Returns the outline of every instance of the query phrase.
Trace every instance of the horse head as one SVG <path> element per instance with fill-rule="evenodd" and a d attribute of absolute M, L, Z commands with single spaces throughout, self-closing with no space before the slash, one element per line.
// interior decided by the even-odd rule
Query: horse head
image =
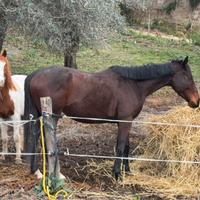
<path fill-rule="evenodd" d="M 190 67 L 188 63 L 188 55 L 185 59 L 181 60 L 175 60 L 171 61 L 173 68 L 175 72 L 170 83 L 170 84 L 175 91 L 188 102 L 188 105 L 193 108 L 195 108 L 199 106 L 199 96 L 198 91 L 195 85 L 191 71 Z"/>
<path fill-rule="evenodd" d="M 7 52 L 5 49 L 2 54 L 0 56 L 0 87 L 1 91 L 4 87 L 4 89 L 8 89 L 9 91 L 9 89 L 16 90 L 15 86 L 12 81 L 10 68 L 9 66 L 9 62 L 7 56 Z"/>

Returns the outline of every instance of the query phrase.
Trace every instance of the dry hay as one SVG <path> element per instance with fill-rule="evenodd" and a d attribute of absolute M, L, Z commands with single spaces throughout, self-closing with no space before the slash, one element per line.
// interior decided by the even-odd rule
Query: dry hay
<path fill-rule="evenodd" d="M 140 171 L 133 177 L 127 177 L 125 180 L 125 184 L 136 183 L 142 185 L 147 189 L 152 191 L 152 190 L 169 198 L 180 196 L 193 197 L 199 197 L 200 187 L 200 169 L 198 164 L 192 164 L 155 162 L 141 162 L 132 163 L 132 167 Z M 149 133 L 146 139 L 142 143 L 140 148 L 142 148 L 144 152 L 143 157 L 148 158 L 160 159 L 167 160 L 200 161 L 200 129 L 188 127 L 172 126 L 149 125 L 143 128 Z M 150 117 L 149 121 L 157 122 L 181 124 L 187 124 L 200 125 L 200 110 L 194 110 L 188 107 L 177 107 L 163 115 Z"/>
<path fill-rule="evenodd" d="M 124 176 L 123 180 L 121 183 L 124 188 L 130 186 L 139 188 L 137 195 L 140 195 L 144 197 L 152 194 L 158 197 L 166 199 L 197 199 L 200 194 L 200 169 L 198 164 L 167 163 L 161 162 L 134 161 L 130 163 L 131 170 L 133 173 Z M 143 131 L 150 133 L 140 145 L 140 147 L 144 153 L 141 157 L 148 158 L 171 160 L 200 161 L 200 128 L 197 128 L 174 126 L 146 125 Z M 155 116 L 151 116 L 148 121 L 168 123 L 200 125 L 200 110 L 194 110 L 187 107 L 177 107 L 163 115 Z M 110 176 L 109 174 L 113 163 L 112 161 L 105 161 L 104 163 L 95 165 L 93 162 L 90 167 L 90 172 L 96 176 L 96 177 L 104 175 Z"/>

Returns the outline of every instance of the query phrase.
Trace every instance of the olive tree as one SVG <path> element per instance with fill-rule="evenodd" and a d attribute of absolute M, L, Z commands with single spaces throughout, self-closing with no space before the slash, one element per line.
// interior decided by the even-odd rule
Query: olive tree
<path fill-rule="evenodd" d="M 7 23 L 5 17 L 6 19 L 5 13 L 2 6 L 0 4 L 0 53 L 2 50 L 3 43 L 6 33 L 7 27 Z"/>
<path fill-rule="evenodd" d="M 42 39 L 52 50 L 62 52 L 64 55 L 64 65 L 68 67 L 76 67 L 76 54 L 79 49 L 80 45 L 90 46 L 106 40 L 110 32 L 122 30 L 124 26 L 124 18 L 120 14 L 117 0 L 15 0 L 17 4 L 16 8 L 15 19 L 11 23 L 21 28 L 21 33 L 37 39 Z"/>

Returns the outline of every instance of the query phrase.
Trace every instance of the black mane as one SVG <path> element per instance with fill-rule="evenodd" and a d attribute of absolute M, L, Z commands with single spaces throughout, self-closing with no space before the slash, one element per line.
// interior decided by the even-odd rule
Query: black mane
<path fill-rule="evenodd" d="M 173 67 L 171 62 L 163 64 L 149 64 L 141 66 L 123 66 L 125 67 L 119 66 L 111 66 L 110 69 L 114 72 L 121 76 L 121 77 L 136 80 L 143 80 L 154 79 L 174 74 L 174 72 Z"/>

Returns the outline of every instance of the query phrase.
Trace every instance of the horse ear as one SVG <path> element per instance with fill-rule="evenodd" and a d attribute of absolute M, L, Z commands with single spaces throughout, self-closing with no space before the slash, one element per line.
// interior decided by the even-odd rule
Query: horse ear
<path fill-rule="evenodd" d="M 187 55 L 183 61 L 183 65 L 186 65 L 188 62 L 188 57 Z"/>
<path fill-rule="evenodd" d="M 3 50 L 2 56 L 7 57 L 7 51 L 5 50 Z"/>

